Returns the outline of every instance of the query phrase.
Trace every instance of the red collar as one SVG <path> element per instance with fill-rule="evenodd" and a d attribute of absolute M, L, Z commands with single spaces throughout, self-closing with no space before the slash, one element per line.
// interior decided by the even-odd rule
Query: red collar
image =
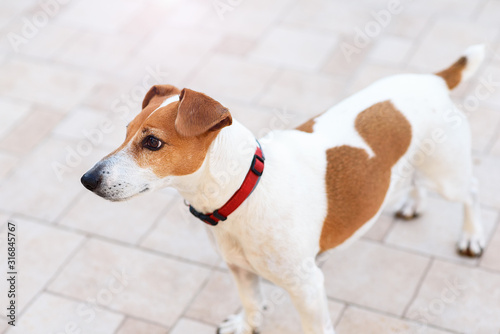
<path fill-rule="evenodd" d="M 225 204 L 220 208 L 211 213 L 204 214 L 196 210 L 193 206 L 189 205 L 190 212 L 196 217 L 208 224 L 213 226 L 217 225 L 219 221 L 225 221 L 229 215 L 237 209 L 250 195 L 258 183 L 263 172 L 264 168 L 264 161 L 265 159 L 259 142 L 255 153 L 249 170 L 241 186 Z"/>

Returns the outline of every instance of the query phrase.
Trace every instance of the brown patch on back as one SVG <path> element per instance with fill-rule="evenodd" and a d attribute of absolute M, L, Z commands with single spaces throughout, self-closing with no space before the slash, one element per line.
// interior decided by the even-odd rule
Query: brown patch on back
<path fill-rule="evenodd" d="M 324 251 L 339 245 L 354 234 L 357 230 L 377 213 L 383 203 L 390 184 L 391 168 L 405 153 L 411 143 L 411 126 L 405 117 L 394 107 L 390 101 L 385 101 L 374 105 L 360 113 L 356 118 L 355 127 L 357 131 L 370 147 L 375 155 L 370 158 L 367 152 L 363 149 L 344 145 L 328 149 L 326 153 L 327 162 L 326 179 L 328 210 L 323 226 L 320 242 L 320 250 Z"/>
<path fill-rule="evenodd" d="M 453 89 L 461 82 L 462 78 L 462 72 L 465 68 L 467 64 L 467 57 L 462 57 L 448 68 L 435 74 L 442 77 L 445 81 L 449 89 Z"/>
<path fill-rule="evenodd" d="M 313 127 L 315 123 L 315 117 L 311 119 L 302 124 L 295 128 L 297 130 L 308 133 L 313 133 Z"/>
<path fill-rule="evenodd" d="M 313 133 L 313 127 L 316 122 L 316 118 L 322 115 L 324 113 L 320 113 L 307 121 L 304 123 L 300 125 L 295 128 L 296 130 L 308 133 Z"/>
<path fill-rule="evenodd" d="M 112 155 L 119 151 L 124 150 L 131 154 L 138 165 L 143 168 L 150 168 L 160 178 L 171 175 L 185 175 L 193 173 L 200 168 L 211 144 L 223 127 L 231 124 L 231 118 L 229 112 L 216 101 L 201 93 L 191 91 L 185 96 L 185 92 L 171 86 L 155 86 L 147 93 L 143 103 L 143 111 L 129 124 L 125 141 L 119 148 L 109 155 Z M 148 135 L 152 135 L 164 142 L 163 146 L 160 150 L 152 151 L 143 147 L 142 142 Z M 180 101 L 171 103 L 160 109 L 156 110 L 168 97 L 182 93 L 185 98 L 180 97 Z M 179 133 L 175 122 L 179 123 L 179 113 L 187 113 L 181 121 L 181 125 L 187 133 Z M 212 117 L 207 108 L 216 107 L 217 116 Z M 219 109 L 227 113 L 225 117 L 220 116 Z M 190 124 L 196 118 L 197 124 Z M 184 103 L 184 108 L 179 107 L 180 103 Z M 189 132 L 192 125 L 194 133 Z M 206 118 L 207 122 L 202 121 Z"/>

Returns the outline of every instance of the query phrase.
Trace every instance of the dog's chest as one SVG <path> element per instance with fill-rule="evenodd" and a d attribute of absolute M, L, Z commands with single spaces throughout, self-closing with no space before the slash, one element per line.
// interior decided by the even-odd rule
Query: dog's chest
<path fill-rule="evenodd" d="M 258 272 L 255 268 L 250 259 L 258 257 L 259 255 L 254 247 L 247 245 L 240 240 L 240 238 L 225 231 L 218 231 L 213 233 L 216 240 L 218 249 L 225 262 L 229 265 L 234 265 L 252 272 L 256 273 Z"/>

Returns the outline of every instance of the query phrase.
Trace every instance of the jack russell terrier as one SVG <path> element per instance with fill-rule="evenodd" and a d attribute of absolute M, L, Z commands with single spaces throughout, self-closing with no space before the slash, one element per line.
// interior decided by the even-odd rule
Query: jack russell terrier
<path fill-rule="evenodd" d="M 472 175 L 471 138 L 468 122 L 449 97 L 449 91 L 473 75 L 484 57 L 484 46 L 469 47 L 463 56 L 449 68 L 435 74 L 403 74 L 382 79 L 294 129 L 272 131 L 258 142 L 249 130 L 232 118 L 228 109 L 207 95 L 186 88 L 182 90 L 169 85 L 154 85 L 144 98 L 141 111 L 127 127 L 126 139 L 121 146 L 100 161 L 81 178 L 83 185 L 96 194 L 111 201 L 121 201 L 162 187 L 175 187 L 189 204 L 189 211 L 209 226 L 219 250 L 235 279 L 244 310 L 223 322 L 217 332 L 221 334 L 259 333 L 259 315 L 265 308 L 259 282 L 262 277 L 284 288 L 290 295 L 300 315 L 304 333 L 310 334 L 333 334 L 334 330 L 329 317 L 323 274 L 314 260 L 326 251 L 350 243 L 370 228 L 395 193 L 401 201 L 397 215 L 407 219 L 415 217 L 422 212 L 425 196 L 424 188 L 430 188 L 449 200 L 462 203 L 464 210 L 463 229 L 457 245 L 459 253 L 470 256 L 480 256 L 485 245 L 476 182 Z"/>

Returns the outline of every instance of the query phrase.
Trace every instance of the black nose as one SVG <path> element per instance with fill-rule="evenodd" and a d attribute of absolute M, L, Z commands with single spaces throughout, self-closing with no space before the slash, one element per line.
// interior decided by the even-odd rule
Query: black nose
<path fill-rule="evenodd" d="M 100 185 L 101 181 L 101 173 L 94 171 L 89 171 L 82 176 L 81 181 L 81 182 L 88 190 L 93 191 Z"/>

